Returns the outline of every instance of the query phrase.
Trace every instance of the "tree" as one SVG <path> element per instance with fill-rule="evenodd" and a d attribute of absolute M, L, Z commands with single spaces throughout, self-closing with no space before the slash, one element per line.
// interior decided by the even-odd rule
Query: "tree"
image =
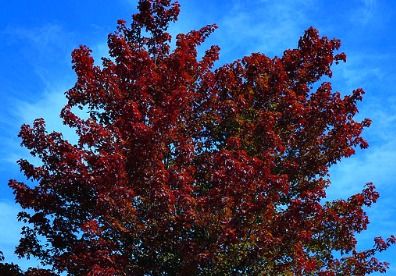
<path fill-rule="evenodd" d="M 18 265 L 13 263 L 3 263 L 4 259 L 4 255 L 0 250 L 0 275 L 5 276 L 24 276 L 22 275 L 29 276 L 53 276 L 56 275 L 49 270 L 47 269 L 33 268 L 29 268 L 24 274 Z"/>
<path fill-rule="evenodd" d="M 18 265 L 11 263 L 12 264 L 6 263 L 0 263 L 0 269 L 1 275 L 12 276 L 17 276 L 22 275 L 22 273 Z M 4 256 L 2 252 L 0 250 L 0 262 L 3 262 L 4 260 Z"/>
<path fill-rule="evenodd" d="M 47 132 L 43 118 L 35 120 L 32 126 L 23 125 L 19 134 L 25 147 L 43 162 L 35 166 L 25 159 L 18 162 L 26 177 L 34 182 L 30 185 L 12 179 L 9 184 L 23 210 L 17 217 L 26 223 L 16 253 L 21 257 L 35 256 L 55 271 L 78 275 L 181 275 L 232 274 L 361 275 L 375 271 L 384 272 L 388 265 L 375 259 L 375 254 L 395 242 L 395 237 L 384 239 L 376 237 L 373 249 L 357 251 L 355 234 L 367 229 L 368 219 L 363 208 L 375 202 L 379 196 L 372 183 L 367 184 L 363 191 L 345 200 L 325 201 L 325 190 L 330 185 L 329 167 L 343 158 L 353 155 L 356 147 L 366 148 L 368 144 L 361 136 L 362 130 L 370 125 L 370 120 L 356 121 L 357 102 L 362 100 L 363 90 L 358 88 L 345 97 L 332 90 L 331 82 L 320 82 L 332 75 L 331 66 L 347 59 L 345 54 L 338 52 L 341 41 L 320 36 L 317 30 L 309 28 L 299 40 L 297 49 L 286 50 L 282 57 L 270 58 L 258 52 L 214 69 L 214 64 L 219 55 L 219 47 L 211 46 L 199 60 L 196 49 L 217 28 L 213 24 L 176 37 L 176 46 L 172 49 L 168 25 L 177 19 L 180 4 L 166 0 L 140 0 L 131 25 L 122 20 L 118 22 L 117 30 L 108 36 L 109 58 L 102 58 L 102 66 L 96 65 L 88 47 L 82 46 L 72 53 L 73 68 L 78 76 L 75 86 L 66 92 L 68 102 L 61 112 L 63 123 L 74 129 L 79 139 L 74 145 L 63 138 L 61 132 Z M 76 108 L 87 110 L 89 117 L 85 119 L 76 115 Z"/>

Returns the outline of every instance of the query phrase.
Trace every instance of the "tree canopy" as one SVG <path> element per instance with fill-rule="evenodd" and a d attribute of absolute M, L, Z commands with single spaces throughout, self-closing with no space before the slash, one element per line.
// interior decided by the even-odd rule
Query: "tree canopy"
<path fill-rule="evenodd" d="M 36 119 L 32 125 L 23 125 L 19 135 L 25 148 L 42 162 L 38 165 L 22 159 L 18 161 L 20 168 L 32 184 L 11 180 L 9 184 L 23 210 L 17 218 L 25 223 L 16 253 L 21 257 L 34 256 L 55 273 L 66 272 L 71 275 L 259 275 L 363 275 L 375 271 L 384 272 L 389 264 L 376 260 L 375 255 L 395 242 L 395 238 L 375 238 L 374 247 L 363 251 L 357 251 L 356 234 L 366 229 L 369 220 L 363 208 L 373 205 L 379 196 L 373 184 L 367 183 L 362 192 L 343 200 L 326 200 L 326 189 L 330 184 L 329 167 L 344 158 L 354 154 L 356 147 L 367 148 L 368 144 L 361 136 L 362 130 L 370 125 L 370 120 L 356 121 L 357 102 L 361 101 L 364 91 L 360 88 L 345 96 L 333 91 L 331 83 L 322 80 L 332 76 L 331 65 L 346 61 L 346 55 L 339 51 L 341 41 L 322 36 L 312 27 L 305 31 L 296 49 L 285 50 L 281 57 L 268 57 L 261 53 L 255 53 L 221 66 L 213 66 L 219 57 L 219 46 L 211 46 L 201 58 L 196 50 L 217 27 L 213 24 L 176 37 L 174 48 L 167 26 L 177 20 L 180 8 L 179 3 L 166 0 L 140 0 L 131 24 L 119 19 L 116 31 L 108 36 L 109 57 L 96 64 L 87 46 L 82 46 L 72 52 L 73 68 L 77 76 L 76 84 L 65 93 L 68 101 L 60 115 L 65 125 L 75 130 L 79 141 L 72 143 L 63 138 L 62 133 L 47 131 L 44 119 Z M 0 264 L 0 272 L 9 269 L 21 272 L 11 264 Z M 88 118 L 81 118 L 75 111 L 79 108 L 88 112 Z"/>

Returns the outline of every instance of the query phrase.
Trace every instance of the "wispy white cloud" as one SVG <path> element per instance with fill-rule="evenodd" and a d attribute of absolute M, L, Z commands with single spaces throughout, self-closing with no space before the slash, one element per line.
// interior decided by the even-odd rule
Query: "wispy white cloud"
<path fill-rule="evenodd" d="M 393 141 L 379 146 L 371 147 L 367 150 L 363 152 L 359 152 L 358 156 L 343 160 L 337 165 L 332 168 L 331 175 L 333 185 L 328 192 L 329 197 L 332 198 L 347 197 L 357 192 L 360 192 L 364 184 L 372 181 L 377 185 L 379 189 L 384 190 L 391 187 L 393 179 L 396 179 L 396 172 L 395 168 L 396 160 L 396 142 Z"/>
<path fill-rule="evenodd" d="M 18 223 L 16 219 L 18 212 L 22 210 L 15 204 L 4 201 L 0 201 L 0 248 L 3 252 L 6 260 L 8 262 L 18 263 L 22 269 L 26 269 L 31 266 L 38 266 L 38 261 L 34 259 L 29 260 L 25 259 L 22 261 L 14 254 L 16 244 L 17 245 L 20 238 L 20 234 L 21 228 L 23 224 L 19 222 Z"/>
<path fill-rule="evenodd" d="M 360 105 L 360 111 L 359 118 L 367 117 L 372 119 L 372 125 L 363 132 L 370 145 L 369 148 L 348 159 L 343 160 L 331 169 L 332 186 L 328 190 L 329 199 L 340 198 L 346 198 L 361 191 L 365 183 L 374 182 L 380 194 L 380 198 L 377 203 L 367 210 L 370 222 L 368 229 L 357 236 L 361 249 L 366 249 L 372 245 L 374 236 L 387 237 L 395 233 L 396 225 L 394 218 L 396 211 L 394 203 L 394 180 L 396 176 L 396 143 L 394 137 L 396 137 L 396 130 L 394 126 L 396 122 L 396 96 L 391 92 L 396 76 L 392 70 L 386 64 L 396 60 L 394 56 L 387 54 L 372 54 L 353 52 L 349 55 L 347 64 L 343 64 L 336 68 L 333 81 L 340 90 L 348 94 L 353 88 L 364 87 L 367 93 Z M 379 259 L 393 264 L 388 272 L 389 276 L 396 274 L 396 270 L 394 254 L 396 248 L 392 247 L 387 251 L 378 255 Z"/>
<path fill-rule="evenodd" d="M 60 63 L 69 64 L 70 57 L 68 54 L 73 45 L 71 45 L 74 37 L 74 34 L 64 29 L 61 25 L 54 23 L 48 23 L 44 25 L 32 27 L 26 27 L 9 25 L 0 31 L 0 36 L 3 36 L 4 42 L 10 45 L 18 45 L 18 49 L 22 50 L 22 53 L 25 60 L 32 65 L 39 67 L 44 64 L 49 64 Z"/>
<path fill-rule="evenodd" d="M 64 93 L 67 89 L 71 88 L 74 80 L 74 74 L 70 67 L 70 53 L 73 48 L 73 33 L 66 31 L 61 25 L 48 23 L 48 24 L 31 28 L 16 26 L 8 26 L 0 31 L 0 36 L 6 37 L 5 42 L 12 46 L 15 45 L 22 56 L 27 66 L 31 69 L 29 76 L 26 76 L 26 82 L 31 81 L 39 84 L 40 91 L 24 91 L 16 93 L 8 93 L 8 91 L 2 91 L 7 102 L 5 106 L 6 111 L 2 120 L 3 125 L 15 131 L 15 133 L 4 133 L 0 135 L 1 151 L 4 151 L 0 160 L 7 163 L 14 162 L 19 159 L 28 157 L 28 153 L 20 148 L 20 140 L 16 137 L 19 126 L 25 123 L 31 124 L 35 118 L 45 118 L 48 130 L 53 131 L 55 130 L 63 132 L 65 137 L 72 140 L 74 136 L 73 131 L 63 126 L 59 114 L 66 101 Z M 25 94 L 30 95 L 34 95 L 34 97 L 24 97 Z"/>
<path fill-rule="evenodd" d="M 48 131 L 57 131 L 62 132 L 65 138 L 74 142 L 76 140 L 74 131 L 68 127 L 64 126 L 59 116 L 61 110 L 66 102 L 66 98 L 63 92 L 72 86 L 64 84 L 65 85 L 57 85 L 47 89 L 41 93 L 39 98 L 34 101 L 28 101 L 21 99 L 14 99 L 14 108 L 11 112 L 12 116 L 12 123 L 16 125 L 21 125 L 25 123 L 30 124 L 37 118 L 44 118 L 45 120 Z M 22 157 L 26 158 L 27 152 L 21 150 L 19 145 L 20 141 L 13 137 L 4 141 L 7 143 L 8 153 L 7 155 L 3 157 L 3 161 L 14 162 Z"/>
<path fill-rule="evenodd" d="M 38 47 L 44 47 L 46 48 L 58 41 L 57 37 L 63 35 L 62 26 L 55 24 L 48 24 L 38 27 L 32 28 L 14 27 L 8 26 L 1 32 L 7 35 L 16 39 L 27 39 L 31 43 Z"/>
<path fill-rule="evenodd" d="M 396 97 L 392 94 L 387 95 L 388 86 L 396 76 L 383 67 L 384 62 L 395 58 L 388 55 L 381 55 L 359 54 L 355 52 L 350 54 L 347 63 L 337 66 L 334 71 L 333 82 L 336 90 L 340 90 L 348 95 L 355 88 L 362 87 L 367 91 L 362 103 L 359 106 L 360 112 L 357 119 L 370 118 L 373 124 L 363 132 L 363 136 L 368 140 L 370 147 L 366 150 L 362 151 L 358 150 L 358 154 L 348 159 L 344 159 L 338 164 L 332 168 L 333 186 L 328 193 L 333 197 L 345 197 L 359 191 L 366 182 L 372 181 L 377 184 L 380 189 L 388 189 L 396 175 L 396 143 L 394 139 L 396 135 L 396 130 L 394 126 L 396 123 Z"/>
<path fill-rule="evenodd" d="M 219 23 L 220 27 L 219 34 L 225 52 L 232 52 L 239 47 L 240 54 L 244 55 L 259 51 L 271 55 L 280 55 L 284 49 L 295 47 L 298 39 L 309 25 L 309 18 L 308 13 L 313 11 L 315 8 L 314 0 L 308 1 L 272 1 L 263 0 L 259 1 L 233 1 L 233 8 L 227 13 L 225 13 L 222 19 Z"/>
<path fill-rule="evenodd" d="M 364 87 L 368 84 L 374 80 L 378 82 L 382 81 L 385 75 L 385 73 L 381 67 L 381 62 L 389 58 L 389 56 L 368 54 L 362 54 L 351 52 L 347 53 L 347 63 L 338 65 L 334 67 L 334 83 L 341 89 L 345 90 L 349 93 L 350 91 L 359 87 Z"/>
<path fill-rule="evenodd" d="M 351 15 L 350 19 L 352 23 L 356 24 L 365 25 L 369 23 L 375 16 L 377 5 L 377 0 L 359 0 L 359 5 Z"/>

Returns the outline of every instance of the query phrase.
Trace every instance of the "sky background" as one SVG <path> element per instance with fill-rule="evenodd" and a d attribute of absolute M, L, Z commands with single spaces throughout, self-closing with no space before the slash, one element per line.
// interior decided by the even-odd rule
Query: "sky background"
<path fill-rule="evenodd" d="M 396 97 L 395 93 L 396 69 L 396 2 L 381 0 L 322 1 L 316 0 L 284 0 L 280 1 L 258 0 L 245 1 L 231 0 L 195 0 L 181 1 L 181 12 L 178 23 L 171 26 L 171 33 L 175 34 L 199 28 L 207 24 L 217 23 L 219 28 L 203 47 L 214 44 L 221 46 L 220 65 L 254 52 L 262 52 L 271 57 L 281 55 L 285 49 L 296 47 L 298 39 L 309 26 L 314 26 L 324 35 L 341 39 L 343 51 L 348 55 L 347 63 L 334 67 L 333 88 L 346 95 L 359 86 L 367 91 L 363 102 L 359 104 L 360 112 L 358 118 L 371 118 L 374 124 L 363 133 L 371 146 L 366 150 L 360 151 L 353 157 L 343 160 L 331 169 L 332 186 L 328 190 L 328 198 L 345 198 L 360 191 L 367 182 L 373 181 L 381 195 L 379 201 L 368 210 L 370 224 L 368 230 L 358 235 L 359 248 L 372 247 L 374 236 L 396 234 L 396 184 Z M 16 1 L 1 1 L 0 8 L 0 215 L 0 248 L 8 261 L 16 262 L 25 268 L 30 264 L 36 264 L 35 260 L 19 260 L 12 254 L 19 239 L 20 224 L 16 223 L 16 215 L 19 209 L 7 184 L 9 178 L 23 179 L 15 160 L 28 156 L 28 152 L 20 147 L 20 141 L 17 136 L 20 124 L 31 123 L 35 118 L 44 117 L 50 130 L 62 130 L 66 137 L 72 138 L 72 132 L 64 127 L 59 120 L 59 112 L 65 102 L 64 92 L 73 86 L 75 79 L 71 66 L 70 52 L 81 44 L 90 46 L 97 60 L 107 54 L 106 35 L 114 30 L 117 18 L 129 21 L 136 8 L 137 1 L 129 0 L 65 0 L 61 1 L 45 0 L 20 0 Z M 390 275 L 396 275 L 396 246 L 377 256 L 391 263 Z"/>

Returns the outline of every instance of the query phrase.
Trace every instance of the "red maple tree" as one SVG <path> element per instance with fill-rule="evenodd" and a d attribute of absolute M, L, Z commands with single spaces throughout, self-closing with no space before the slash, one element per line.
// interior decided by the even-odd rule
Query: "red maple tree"
<path fill-rule="evenodd" d="M 172 50 L 168 24 L 177 20 L 180 4 L 167 0 L 140 0 L 131 25 L 120 19 L 116 31 L 108 36 L 109 58 L 102 58 L 102 66 L 95 65 L 89 47 L 82 46 L 73 52 L 72 59 L 77 78 L 75 86 L 66 93 L 68 102 L 60 114 L 64 124 L 76 130 L 79 140 L 75 145 L 64 139 L 61 133 L 46 131 L 44 119 L 36 119 L 32 126 L 23 125 L 19 135 L 23 145 L 43 163 L 37 166 L 20 159 L 19 164 L 27 178 L 35 182 L 32 186 L 12 179 L 9 184 L 23 210 L 17 217 L 26 223 L 16 253 L 21 257 L 34 256 L 57 272 L 66 272 L 71 275 L 209 275 L 245 274 L 250 275 L 361 275 L 375 271 L 384 272 L 388 265 L 375 259 L 375 253 L 384 250 L 396 240 L 393 236 L 385 240 L 376 237 L 373 249 L 357 251 L 355 234 L 367 229 L 368 219 L 363 208 L 377 201 L 378 194 L 372 184 L 367 184 L 363 191 L 345 200 L 325 201 L 325 190 L 330 184 L 328 168 L 342 158 L 353 155 L 356 147 L 367 148 L 367 143 L 361 136 L 362 129 L 370 125 L 370 120 L 356 121 L 353 116 L 358 112 L 356 103 L 362 99 L 363 89 L 357 89 L 345 97 L 333 91 L 330 82 L 320 83 L 322 77 L 332 75 L 331 64 L 346 60 L 345 54 L 338 51 L 341 41 L 320 36 L 315 28 L 309 28 L 299 40 L 297 49 L 286 50 L 282 57 L 270 58 L 259 52 L 214 69 L 214 62 L 219 58 L 219 47 L 211 46 L 201 59 L 197 57 L 197 48 L 217 28 L 213 24 L 176 37 L 176 46 Z M 87 109 L 89 116 L 86 120 L 76 115 L 75 108 Z"/>

